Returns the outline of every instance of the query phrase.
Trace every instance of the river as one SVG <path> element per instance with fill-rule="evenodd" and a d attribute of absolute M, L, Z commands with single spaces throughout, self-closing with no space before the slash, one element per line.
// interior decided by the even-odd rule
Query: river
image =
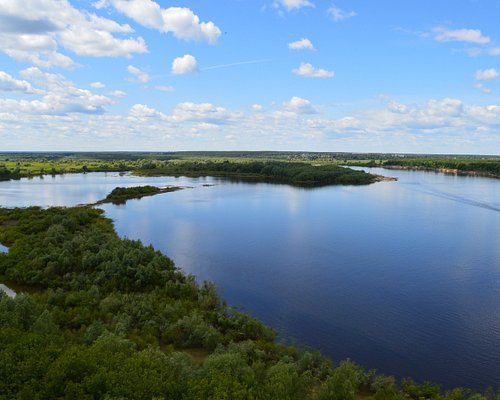
<path fill-rule="evenodd" d="M 371 169 L 375 173 L 399 178 L 397 182 L 381 182 L 366 186 L 333 186 L 311 189 L 272 184 L 232 182 L 214 178 L 144 178 L 101 173 L 58 176 L 0 183 L 0 204 L 4 206 L 53 205 L 73 205 L 98 201 L 116 186 L 133 186 L 146 184 L 190 186 L 184 190 L 131 201 L 122 206 L 102 205 L 121 236 L 142 240 L 173 258 L 177 265 L 200 280 L 208 279 L 215 282 L 228 303 L 245 310 L 276 329 L 282 337 L 302 345 L 320 349 L 336 362 L 348 357 L 367 367 L 400 377 L 409 375 L 419 381 L 432 380 L 445 386 L 500 387 L 500 180 L 476 177 L 453 176 L 430 172 Z"/>

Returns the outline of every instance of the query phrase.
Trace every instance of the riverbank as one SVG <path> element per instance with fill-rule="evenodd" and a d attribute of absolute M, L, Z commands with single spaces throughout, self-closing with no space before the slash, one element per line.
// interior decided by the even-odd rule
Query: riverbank
<path fill-rule="evenodd" d="M 385 169 L 394 170 L 408 170 L 442 173 L 450 175 L 467 176 L 485 177 L 497 179 L 500 179 L 500 175 L 494 173 L 478 171 L 467 170 L 463 170 L 450 168 L 435 168 L 423 166 L 413 166 L 391 165 L 377 165 L 377 166 Z"/>

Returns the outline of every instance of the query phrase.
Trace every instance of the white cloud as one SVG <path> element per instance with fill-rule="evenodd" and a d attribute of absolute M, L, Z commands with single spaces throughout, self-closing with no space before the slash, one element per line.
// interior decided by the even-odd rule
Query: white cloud
<path fill-rule="evenodd" d="M 259 112 L 263 111 L 263 106 L 259 104 L 253 104 L 251 108 L 253 112 Z"/>
<path fill-rule="evenodd" d="M 488 55 L 495 56 L 500 56 L 500 47 L 493 47 L 486 50 Z"/>
<path fill-rule="evenodd" d="M 279 0 L 279 4 L 283 6 L 284 8 L 288 10 L 299 9 L 303 7 L 314 7 L 314 5 L 311 1 L 307 0 Z"/>
<path fill-rule="evenodd" d="M 305 99 L 295 96 L 294 95 L 291 99 L 283 103 L 283 105 L 286 110 L 301 114 L 311 114 L 316 113 L 316 111 L 309 100 Z"/>
<path fill-rule="evenodd" d="M 2 136 L 2 144 L 7 148 L 22 150 L 28 142 L 33 147 L 50 150 L 61 150 L 77 146 L 86 150 L 111 150 L 119 147 L 134 150 L 180 150 L 188 148 L 193 150 L 242 149 L 287 149 L 301 151 L 327 151 L 430 152 L 484 153 L 499 152 L 500 104 L 482 106 L 466 104 L 457 98 L 431 99 L 423 104 L 408 104 L 392 101 L 382 107 L 344 114 L 334 118 L 319 113 L 313 114 L 299 113 L 284 109 L 267 111 L 261 108 L 257 113 L 251 108 L 244 113 L 209 103 L 183 102 L 174 107 L 171 113 L 165 114 L 145 104 L 136 104 L 124 115 L 95 114 L 85 115 L 70 113 L 62 115 L 23 112 L 20 107 L 29 105 L 29 101 L 6 109 L 4 100 L 0 106 L 0 129 Z"/>
<path fill-rule="evenodd" d="M 476 57 L 480 55 L 499 56 L 500 54 L 500 47 L 485 47 L 487 48 L 481 47 L 483 48 L 469 48 L 464 50 L 468 55 L 472 57 Z"/>
<path fill-rule="evenodd" d="M 480 30 L 476 29 L 463 29 L 451 30 L 444 27 L 437 27 L 432 30 L 434 37 L 435 41 L 443 42 L 456 41 L 469 43 L 482 44 L 487 44 L 491 42 L 491 39 L 488 37 L 483 35 Z"/>
<path fill-rule="evenodd" d="M 143 53 L 147 52 L 147 48 L 144 39 L 140 37 L 136 39 L 120 39 L 116 38 L 109 32 L 102 30 L 89 31 L 87 27 L 76 26 L 72 29 L 68 29 L 60 34 L 62 44 L 66 48 L 81 56 L 98 57 L 114 57 L 129 56 L 134 53 Z"/>
<path fill-rule="evenodd" d="M 388 103 L 387 108 L 390 112 L 402 114 L 405 114 L 409 112 L 411 110 L 410 109 L 407 105 L 395 102 L 396 101 L 392 101 Z"/>
<path fill-rule="evenodd" d="M 107 0 L 100 0 L 93 2 L 91 5 L 97 9 L 101 9 L 109 6 L 109 1 Z"/>
<path fill-rule="evenodd" d="M 191 55 L 187 54 L 181 57 L 175 58 L 172 64 L 172 73 L 176 75 L 181 75 L 192 74 L 198 71 L 197 61 L 195 57 Z"/>
<path fill-rule="evenodd" d="M 493 91 L 489 88 L 485 86 L 481 83 L 478 82 L 474 84 L 474 87 L 482 92 L 486 94 L 491 94 L 492 92 Z"/>
<path fill-rule="evenodd" d="M 89 85 L 93 88 L 97 89 L 101 89 L 105 87 L 105 85 L 101 82 L 93 82 Z"/>
<path fill-rule="evenodd" d="M 460 115 L 463 111 L 463 106 L 462 101 L 458 99 L 449 98 L 445 98 L 440 100 L 431 99 L 428 103 L 427 111 L 429 115 L 450 116 L 456 116 Z"/>
<path fill-rule="evenodd" d="M 0 2 L 0 48 L 2 52 L 17 60 L 29 62 L 38 66 L 45 67 L 59 66 L 65 68 L 75 67 L 75 63 L 70 57 L 60 52 L 60 47 L 81 56 L 104 57 L 129 56 L 134 53 L 143 53 L 148 50 L 142 37 L 132 38 L 115 37 L 115 33 L 123 34 L 134 32 L 129 25 L 122 25 L 112 20 L 100 17 L 88 12 L 83 12 L 75 8 L 66 0 L 30 0 L 22 2 L 4 1 Z"/>
<path fill-rule="evenodd" d="M 499 72 L 496 70 L 492 68 L 489 69 L 483 70 L 478 70 L 476 73 L 476 80 L 493 80 L 499 77 Z"/>
<path fill-rule="evenodd" d="M 156 29 L 162 32 L 169 32 L 179 39 L 188 40 L 204 40 L 211 44 L 216 43 L 222 31 L 212 22 L 200 22 L 200 18 L 188 8 L 180 7 L 171 7 L 162 9 L 159 4 L 151 0 L 111 0 L 111 4 L 119 11 L 140 24 L 146 27 Z"/>
<path fill-rule="evenodd" d="M 21 92 L 27 94 L 40 94 L 44 92 L 34 88 L 30 83 L 25 80 L 18 80 L 14 78 L 10 75 L 3 71 L 0 71 L 0 91 L 9 92 Z"/>
<path fill-rule="evenodd" d="M 327 13 L 332 17 L 334 21 L 338 22 L 352 17 L 357 16 L 357 13 L 353 11 L 344 11 L 334 5 L 332 5 L 332 7 L 328 9 Z"/>
<path fill-rule="evenodd" d="M 175 91 L 175 87 L 171 86 L 163 85 L 159 85 L 154 87 L 155 90 L 166 92 L 171 92 Z"/>
<path fill-rule="evenodd" d="M 134 66 L 130 65 L 127 67 L 127 71 L 131 74 L 135 76 L 137 80 L 143 83 L 145 83 L 149 82 L 150 78 L 149 74 Z"/>
<path fill-rule="evenodd" d="M 100 114 L 104 112 L 104 106 L 111 104 L 111 100 L 104 96 L 94 94 L 87 90 L 79 88 L 73 83 L 61 75 L 57 74 L 44 73 L 36 67 L 31 67 L 20 72 L 20 75 L 45 90 L 36 94 L 43 94 L 40 99 L 28 101 L 24 100 L 4 99 L 0 100 L 0 108 L 16 113 L 50 115 L 55 115 L 62 116 L 76 113 L 93 114 Z"/>
<path fill-rule="evenodd" d="M 313 44 L 312 43 L 309 39 L 305 38 L 303 38 L 299 40 L 294 42 L 289 43 L 288 46 L 291 49 L 295 50 L 306 49 L 313 50 L 314 48 Z"/>
<path fill-rule="evenodd" d="M 235 116 L 229 113 L 225 108 L 217 106 L 211 103 L 204 103 L 184 102 L 178 104 L 174 109 L 171 116 L 168 117 L 171 122 L 201 121 L 213 124 L 223 124 L 230 118 Z"/>
<path fill-rule="evenodd" d="M 108 95 L 109 96 L 120 98 L 126 97 L 126 92 L 119 90 L 116 90 L 109 92 Z"/>
<path fill-rule="evenodd" d="M 156 110 L 155 109 L 143 104 L 136 104 L 130 109 L 129 114 L 129 116 L 133 118 L 141 119 L 146 118 L 151 118 L 156 117 L 161 119 L 165 119 L 166 118 L 165 114 L 162 113 Z"/>
<path fill-rule="evenodd" d="M 330 78 L 335 76 L 335 72 L 317 68 L 313 67 L 310 63 L 301 63 L 298 69 L 293 69 L 292 72 L 297 75 L 306 77 L 317 78 Z"/>

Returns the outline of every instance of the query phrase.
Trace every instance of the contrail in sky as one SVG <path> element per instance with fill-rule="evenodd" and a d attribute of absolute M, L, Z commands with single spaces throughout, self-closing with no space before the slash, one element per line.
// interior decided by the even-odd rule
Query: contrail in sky
<path fill-rule="evenodd" d="M 258 60 L 255 60 L 239 62 L 226 64 L 222 64 L 203 68 L 200 68 L 200 71 L 204 71 L 209 70 L 224 68 L 235 66 L 251 64 L 257 64 L 262 63 L 269 62 L 272 60 L 268 59 L 262 59 Z"/>
<path fill-rule="evenodd" d="M 223 64 L 212 66 L 201 68 L 199 70 L 200 72 L 203 71 L 226 68 L 243 65 L 264 63 L 272 61 L 271 59 L 261 59 L 257 60 L 254 60 L 238 62 L 233 63 Z M 168 77 L 173 76 L 173 74 L 167 74 L 169 75 L 164 74 L 166 75 L 159 75 L 151 76 L 151 79 L 165 78 Z"/>

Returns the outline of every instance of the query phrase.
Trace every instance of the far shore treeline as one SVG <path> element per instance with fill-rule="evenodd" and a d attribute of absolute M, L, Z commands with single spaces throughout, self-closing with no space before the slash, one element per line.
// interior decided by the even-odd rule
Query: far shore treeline
<path fill-rule="evenodd" d="M 0 209 L 0 242 L 8 248 L 8 253 L 0 253 L 0 280 L 18 293 L 14 299 L 0 291 L 0 399 L 232 399 L 403 400 L 485 400 L 500 399 L 500 393 L 489 390 L 481 394 L 469 389 L 440 390 L 439 385 L 428 383 L 417 384 L 409 378 L 401 381 L 365 369 L 349 360 L 332 362 L 317 352 L 304 350 L 278 343 L 272 330 L 255 319 L 230 307 L 219 297 L 216 287 L 210 282 L 197 283 L 195 278 L 180 271 L 169 258 L 138 241 L 118 238 L 110 220 L 104 217 L 102 210 L 88 207 Z"/>
<path fill-rule="evenodd" d="M 500 156 L 460 155 L 384 154 L 370 153 L 295 152 L 279 152 L 267 151 L 253 152 L 230 151 L 226 152 L 59 152 L 52 153 L 28 152 L 0 153 L 0 180 L 6 180 L 72 173 L 103 172 L 132 172 L 142 175 L 157 175 L 175 172 L 193 175 L 214 174 L 220 176 L 247 178 L 300 185 L 333 184 L 317 167 L 327 168 L 322 172 L 331 173 L 330 167 L 341 165 L 346 166 L 350 165 L 395 168 L 436 170 L 440 172 L 479 175 L 500 178 Z M 352 180 L 352 184 L 371 183 L 367 177 L 347 175 L 339 180 Z M 291 165 L 278 167 L 268 163 L 291 163 Z M 267 168 L 258 169 L 256 163 L 265 163 Z M 298 172 L 298 164 L 303 164 L 304 170 Z M 218 165 L 225 162 L 231 165 Z M 252 169 L 247 165 L 254 163 Z M 317 170 L 310 170 L 311 165 Z M 196 162 L 201 165 L 193 166 Z"/>

